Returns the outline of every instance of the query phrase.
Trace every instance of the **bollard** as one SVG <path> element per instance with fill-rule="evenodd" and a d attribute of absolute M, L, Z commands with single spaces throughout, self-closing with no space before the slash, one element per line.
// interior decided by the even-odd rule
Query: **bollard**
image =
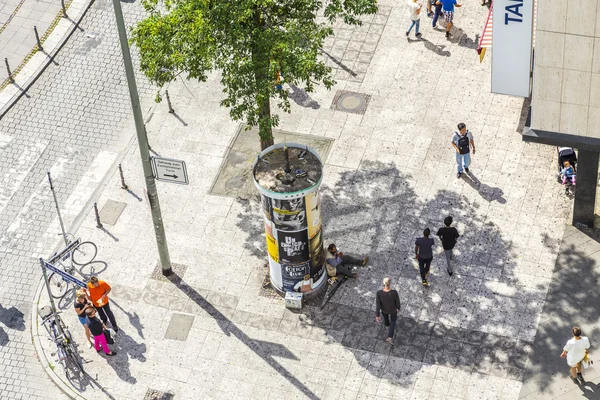
<path fill-rule="evenodd" d="M 62 17 L 64 18 L 68 18 L 65 6 L 65 1 L 63 0 L 61 0 L 62 13 Z"/>
<path fill-rule="evenodd" d="M 9 80 L 12 82 L 14 82 L 14 78 L 13 78 L 7 58 L 5 58 L 5 62 L 8 75 Z"/>
<path fill-rule="evenodd" d="M 169 113 L 173 113 L 175 112 L 173 108 L 171 103 L 169 93 L 168 95 L 168 90 L 165 90 L 166 100 L 167 98 L 168 110 Z"/>
<path fill-rule="evenodd" d="M 33 27 L 36 39 L 38 50 L 43 50 L 43 48 L 40 39 L 38 31 L 36 26 Z"/>
<path fill-rule="evenodd" d="M 95 201 L 93 205 L 96 219 L 97 227 L 97 228 L 102 229 L 103 227 L 103 226 L 100 220 L 100 217 L 98 209 L 97 204 Z"/>
<path fill-rule="evenodd" d="M 125 184 L 124 176 L 121 164 L 118 164 L 118 169 L 120 174 L 121 186 L 122 189 L 128 189 L 128 187 L 126 183 Z"/>

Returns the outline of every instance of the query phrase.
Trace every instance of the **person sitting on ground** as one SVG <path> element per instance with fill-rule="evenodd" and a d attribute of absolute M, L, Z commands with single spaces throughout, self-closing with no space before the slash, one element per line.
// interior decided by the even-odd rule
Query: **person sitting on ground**
<path fill-rule="evenodd" d="M 566 185 L 568 178 L 574 186 L 576 183 L 576 175 L 574 169 L 571 165 L 569 161 L 564 161 L 563 163 L 563 167 L 561 170 L 562 184 Z"/>
<path fill-rule="evenodd" d="M 332 243 L 328 246 L 328 250 L 326 254 L 326 267 L 329 276 L 334 277 L 338 275 L 343 275 L 349 277 L 356 278 L 357 274 L 351 272 L 349 266 L 350 265 L 365 266 L 368 261 L 368 257 L 366 257 L 361 260 L 357 258 L 343 254 L 342 252 L 338 252 L 336 245 Z"/>

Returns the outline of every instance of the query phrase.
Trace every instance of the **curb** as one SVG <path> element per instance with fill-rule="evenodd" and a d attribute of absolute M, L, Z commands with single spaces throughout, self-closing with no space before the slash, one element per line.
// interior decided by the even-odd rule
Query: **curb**
<path fill-rule="evenodd" d="M 53 63 L 55 58 L 70 38 L 74 32 L 78 29 L 81 22 L 93 4 L 95 0 L 90 0 L 85 7 L 85 1 L 81 2 L 82 9 L 77 17 L 76 21 L 70 18 L 68 20 L 72 25 L 66 33 L 62 33 L 62 38 L 57 38 L 61 34 L 59 24 L 55 26 L 52 32 L 44 42 L 49 44 L 54 41 L 57 43 L 50 53 L 39 51 L 34 54 L 23 66 L 21 72 L 30 72 L 27 70 L 35 68 L 34 63 L 38 63 L 39 67 L 23 80 L 19 80 L 19 74 L 15 78 L 15 82 L 4 88 L 0 93 L 0 119 L 2 119 L 5 115 L 27 92 L 51 63 Z M 75 4 L 75 0 L 70 4 L 69 9 L 77 8 Z M 38 60 L 35 60 L 37 55 Z"/>

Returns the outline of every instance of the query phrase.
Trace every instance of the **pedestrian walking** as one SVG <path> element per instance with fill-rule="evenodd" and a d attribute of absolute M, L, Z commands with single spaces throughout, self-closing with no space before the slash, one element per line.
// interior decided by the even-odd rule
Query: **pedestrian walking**
<path fill-rule="evenodd" d="M 471 162 L 471 158 L 470 154 L 472 149 L 473 155 L 476 152 L 474 140 L 472 133 L 467 129 L 466 124 L 462 123 L 457 124 L 458 132 L 452 133 L 451 144 L 456 149 L 457 178 L 461 178 L 464 166 L 464 172 L 469 173 L 469 166 Z"/>
<path fill-rule="evenodd" d="M 113 356 L 117 354 L 116 352 L 110 350 L 108 346 L 107 340 L 104 331 L 107 329 L 105 324 L 98 319 L 96 310 L 94 308 L 90 308 L 86 310 L 87 319 L 87 323 L 89 328 L 91 332 L 94 337 L 94 346 L 96 351 L 99 353 L 102 349 L 107 356 Z"/>
<path fill-rule="evenodd" d="M 430 228 L 425 228 L 423 232 L 423 237 L 416 239 L 415 245 L 415 249 L 416 259 L 418 260 L 421 278 L 423 286 L 429 287 L 430 285 L 427 279 L 430 271 L 431 261 L 432 263 L 433 255 L 432 247 L 434 244 L 434 239 L 429 237 L 430 235 Z"/>
<path fill-rule="evenodd" d="M 88 285 L 88 297 L 92 304 L 97 310 L 102 321 L 105 325 L 110 320 L 111 325 L 115 332 L 115 333 L 119 331 L 114 315 L 110 308 L 108 295 L 111 291 L 111 287 L 104 281 L 100 280 L 95 276 L 90 278 Z"/>
<path fill-rule="evenodd" d="M 344 275 L 353 278 L 357 278 L 357 274 L 351 272 L 350 265 L 365 266 L 368 261 L 368 257 L 364 257 L 362 260 L 355 257 L 350 256 L 338 251 L 336 245 L 333 243 L 328 246 L 328 250 L 326 254 L 326 267 L 329 276 L 334 277 L 338 275 Z"/>
<path fill-rule="evenodd" d="M 453 21 L 454 11 L 455 7 L 462 7 L 463 4 L 458 3 L 457 0 L 439 0 L 442 5 L 442 12 L 443 10 L 446 26 L 446 37 L 449 38 L 451 34 L 451 29 L 453 25 Z"/>
<path fill-rule="evenodd" d="M 411 22 L 406 32 L 406 36 L 408 37 L 413 27 L 416 27 L 415 32 L 415 37 L 420 37 L 422 36 L 419 30 L 420 24 L 421 10 L 423 5 L 420 0 L 408 0 L 409 11 L 409 15 Z"/>
<path fill-rule="evenodd" d="M 93 345 L 91 338 L 91 333 L 87 324 L 87 318 L 86 311 L 91 308 L 93 308 L 92 304 L 87 300 L 86 295 L 85 289 L 79 289 L 76 293 L 76 299 L 74 303 L 75 312 L 76 312 L 80 323 L 84 326 L 85 333 L 88 343 L 90 349 Z"/>
<path fill-rule="evenodd" d="M 388 332 L 386 342 L 393 346 L 393 337 L 398 314 L 400 310 L 400 302 L 398 292 L 391 289 L 391 281 L 389 277 L 383 279 L 383 289 L 378 291 L 376 294 L 376 321 L 380 322 L 381 318 L 380 314 L 384 315 L 383 316 L 385 326 L 388 327 Z"/>
<path fill-rule="evenodd" d="M 576 326 L 572 328 L 573 339 L 568 340 L 560 356 L 562 358 L 566 358 L 571 372 L 571 378 L 574 383 L 579 383 L 578 378 L 583 382 L 582 369 L 582 362 L 588 355 L 588 351 L 590 344 L 588 337 L 583 336 L 580 328 Z"/>
<path fill-rule="evenodd" d="M 447 271 L 450 276 L 454 275 L 453 274 L 453 269 L 451 261 L 453 258 L 453 249 L 456 244 L 457 240 L 460 236 L 456 228 L 451 226 L 453 219 L 450 215 L 444 219 L 444 227 L 439 228 L 436 234 L 441 239 L 447 263 Z"/>
<path fill-rule="evenodd" d="M 435 7 L 434 9 L 432 22 L 432 26 L 433 28 L 437 28 L 437 22 L 439 18 L 442 14 L 442 3 L 439 1 L 435 1 L 434 6 Z"/>

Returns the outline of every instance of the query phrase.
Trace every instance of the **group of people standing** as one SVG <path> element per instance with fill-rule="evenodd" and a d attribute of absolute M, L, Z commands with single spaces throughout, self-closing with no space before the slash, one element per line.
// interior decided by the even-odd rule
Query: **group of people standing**
<path fill-rule="evenodd" d="M 461 7 L 464 5 L 456 1 L 458 0 L 425 0 L 427 3 L 427 16 L 432 18 L 432 27 L 436 28 L 439 17 L 443 14 L 445 22 L 446 38 L 451 37 L 451 29 L 453 25 L 453 20 L 455 7 Z M 423 4 L 421 0 L 408 0 L 409 16 L 411 21 L 405 35 L 408 37 L 413 27 L 416 27 L 415 34 L 419 39 L 422 35 L 419 30 L 420 26 L 420 20 L 422 13 Z"/>
<path fill-rule="evenodd" d="M 100 280 L 96 277 L 91 277 L 87 285 L 87 289 L 79 289 L 76 293 L 74 308 L 80 322 L 84 327 L 87 340 L 90 348 L 94 347 L 97 352 L 103 351 L 108 356 L 112 356 L 116 355 L 116 351 L 111 351 L 108 345 L 108 341 L 112 341 L 111 337 L 106 325 L 109 321 L 115 333 L 119 331 L 114 315 L 110 308 L 108 296 L 112 288 L 104 281 Z M 94 342 L 90 339 L 94 336 Z"/>

